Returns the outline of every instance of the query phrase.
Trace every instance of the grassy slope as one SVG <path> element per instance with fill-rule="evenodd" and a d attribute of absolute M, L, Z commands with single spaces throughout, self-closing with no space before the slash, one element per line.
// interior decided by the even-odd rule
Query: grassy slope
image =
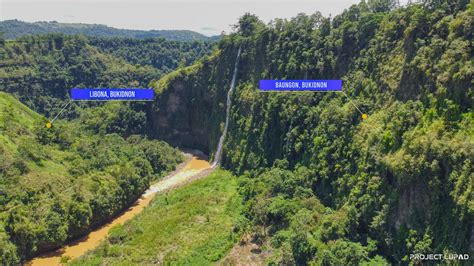
<path fill-rule="evenodd" d="M 21 103 L 11 95 L 0 91 L 0 144 L 6 151 L 14 153 L 18 152 L 19 144 L 18 138 L 29 139 L 33 139 L 34 137 L 33 132 L 34 128 L 46 121 L 42 116 L 36 113 Z M 56 170 L 61 169 L 61 166 L 52 159 L 61 154 L 61 152 L 51 147 L 49 147 L 50 156 L 48 161 L 42 161 L 41 164 L 34 164 L 25 159 L 24 161 L 28 164 L 28 166 L 34 168 L 33 174 L 43 170 L 46 168 L 51 167 L 56 168 Z M 59 174 L 65 174 L 62 172 L 55 172 Z"/>
<path fill-rule="evenodd" d="M 31 126 L 31 123 L 41 118 L 42 117 L 18 101 L 12 96 L 4 92 L 0 92 L 0 126 L 4 126 L 6 113 L 5 110 L 14 111 L 13 115 L 20 120 L 18 120 L 18 124 L 19 123 Z"/>
<path fill-rule="evenodd" d="M 19 183 L 17 187 L 9 187 L 6 191 L 15 194 L 11 189 L 20 192 L 25 186 L 30 187 L 38 190 L 45 186 L 49 186 L 54 182 L 56 187 L 59 184 L 63 184 L 56 188 L 58 192 L 62 190 L 69 183 L 66 177 L 70 177 L 64 163 L 64 158 L 72 153 L 53 146 L 41 146 L 36 143 L 34 129 L 40 127 L 46 122 L 45 118 L 30 109 L 8 93 L 0 92 L 0 144 L 8 153 L 12 154 L 18 153 L 21 145 L 34 145 L 37 150 L 42 156 L 39 162 L 35 162 L 29 159 L 23 158 L 29 170 L 27 174 L 23 175 L 18 179 Z"/>
<path fill-rule="evenodd" d="M 18 101 L 12 96 L 6 93 L 0 91 L 0 134 L 0 143 L 10 149 L 14 148 L 11 138 L 3 134 L 5 130 L 10 129 L 18 129 L 21 125 L 21 127 L 25 127 L 29 130 L 33 129 L 33 124 L 41 120 L 41 116 L 34 112 L 24 105 Z"/>
<path fill-rule="evenodd" d="M 241 200 L 237 193 L 237 181 L 229 172 L 220 170 L 215 172 L 208 177 L 194 182 L 182 188 L 156 197 L 145 211 L 124 225 L 114 228 L 108 240 L 93 252 L 74 262 L 73 265 L 119 265 L 169 263 L 178 264 L 209 264 L 222 258 L 237 240 L 237 235 L 231 232 L 233 225 L 240 212 L 241 206 Z"/>
<path fill-rule="evenodd" d="M 36 113 L 20 102 L 13 96 L 4 92 L 0 92 L 0 145 L 8 151 L 14 153 L 18 152 L 19 146 L 21 145 L 19 139 L 26 140 L 33 139 L 34 137 L 33 132 L 35 127 L 37 127 L 46 121 L 42 116 Z M 49 155 L 48 160 L 44 160 L 39 164 L 27 162 L 28 167 L 33 170 L 27 176 L 33 177 L 38 174 L 45 173 L 62 176 L 66 171 L 60 162 L 62 158 L 66 153 L 51 147 L 48 150 Z M 27 178 L 27 180 L 20 180 L 31 185 L 35 178 Z M 41 182 L 46 180 L 36 180 Z"/>
<path fill-rule="evenodd" d="M 159 178 L 181 161 L 180 153 L 162 141 L 148 140 L 135 136 L 125 139 L 117 134 L 96 134 L 85 126 L 86 118 L 89 123 L 96 118 L 99 108 L 89 110 L 89 115 L 74 121 L 56 121 L 52 129 L 46 129 L 45 124 L 47 120 L 24 105 L 11 95 L 0 91 L 0 263 L 15 264 L 30 257 L 39 252 L 61 246 L 66 240 L 84 233 L 94 224 L 100 224 L 135 199 L 148 185 L 150 181 Z"/>

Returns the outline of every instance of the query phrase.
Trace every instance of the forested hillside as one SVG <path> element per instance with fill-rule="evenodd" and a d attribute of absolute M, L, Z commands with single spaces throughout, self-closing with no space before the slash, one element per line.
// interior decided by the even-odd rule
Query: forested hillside
<path fill-rule="evenodd" d="M 198 42 L 185 43 L 160 39 L 148 39 L 144 40 L 117 38 L 90 38 L 82 36 L 69 36 L 58 34 L 20 37 L 13 42 L 5 42 L 2 38 L 0 48 L 0 91 L 5 91 L 16 95 L 22 102 L 35 111 L 50 117 L 58 113 L 69 98 L 70 89 L 76 87 L 147 87 L 148 83 L 180 65 L 186 65 L 190 64 L 203 55 L 208 54 L 212 47 L 210 43 Z M 70 108 L 69 117 L 75 117 L 79 111 L 78 104 L 73 103 Z M 135 104 L 137 110 L 141 110 L 140 104 Z M 89 102 L 86 106 L 92 106 Z"/>
<path fill-rule="evenodd" d="M 239 189 L 246 206 L 244 213 L 254 236 L 261 243 L 270 243 L 274 251 L 273 262 L 288 264 L 305 264 L 310 262 L 339 265 L 352 265 L 370 261 L 377 264 L 406 262 L 410 253 L 474 253 L 474 173 L 473 169 L 474 143 L 472 32 L 474 19 L 473 1 L 432 1 L 395 9 L 395 1 L 385 0 L 354 5 L 332 19 L 319 15 L 300 15 L 290 20 L 277 19 L 267 25 L 248 13 L 240 19 L 237 33 L 227 36 L 219 42 L 219 49 L 211 56 L 191 66 L 173 72 L 153 84 L 159 94 L 153 110 L 149 111 L 149 132 L 172 143 L 198 147 L 213 154 L 223 127 L 226 98 L 238 48 L 242 49 L 230 118 L 229 131 L 225 142 L 223 166 L 241 176 Z M 343 90 L 369 117 L 365 120 L 343 94 L 335 92 L 325 93 L 260 93 L 257 86 L 260 79 L 343 79 Z"/>
<path fill-rule="evenodd" d="M 266 25 L 253 15 L 245 14 L 237 23 L 235 33 L 222 37 L 212 54 L 196 61 L 213 48 L 209 43 L 191 42 L 186 44 L 158 39 L 96 38 L 55 34 L 19 37 L 16 42 L 6 42 L 0 37 L 0 92 L 0 106 L 0 258 L 2 263 L 14 264 L 42 250 L 53 248 L 99 224 L 133 202 L 149 183 L 174 167 L 182 158 L 178 152 L 163 142 L 143 137 L 163 139 L 172 144 L 200 149 L 212 156 L 224 128 L 227 94 L 238 50 L 242 51 L 237 69 L 237 84 L 231 98 L 230 119 L 221 166 L 239 176 L 237 184 L 218 182 L 216 177 L 170 196 L 161 197 L 142 215 L 113 233 L 111 239 L 83 260 L 93 263 L 122 262 L 139 258 L 141 262 L 154 263 L 157 255 L 152 246 L 161 241 L 153 225 L 165 208 L 158 203 L 180 205 L 172 199 L 190 198 L 194 188 L 207 188 L 205 198 L 215 199 L 212 186 L 222 188 L 222 197 L 237 189 L 244 206 L 223 217 L 227 226 L 215 234 L 220 248 L 204 245 L 203 249 L 213 256 L 207 262 L 220 259 L 225 249 L 239 235 L 251 235 L 255 243 L 270 248 L 269 263 L 307 265 L 407 264 L 409 253 L 449 253 L 474 255 L 474 107 L 472 38 L 474 23 L 474 2 L 466 0 L 423 1 L 398 8 L 394 0 L 372 0 L 352 6 L 331 19 L 318 13 L 298 16 L 289 20 L 276 19 Z M 34 112 L 51 117 L 59 112 L 71 87 L 111 87 L 152 85 L 158 95 L 153 103 L 88 103 L 87 107 L 75 104 L 63 116 L 75 120 L 55 122 L 52 129 L 46 130 L 44 117 Z M 259 92 L 259 79 L 342 79 L 345 94 L 338 92 Z M 231 217 L 242 216 L 224 238 Z M 369 116 L 364 120 L 349 99 Z M 185 210 L 188 216 L 201 208 L 197 205 Z M 142 239 L 155 235 L 141 247 Z M 216 221 L 211 215 L 203 225 Z M 215 200 L 220 209 L 228 205 Z M 181 245 L 194 251 L 197 246 Z M 161 77 L 175 67 L 180 69 Z"/>
<path fill-rule="evenodd" d="M 108 126 L 107 111 L 115 115 L 122 104 L 115 103 L 98 108 L 82 111 L 79 119 L 69 122 L 58 122 L 50 129 L 45 128 L 46 119 L 26 107 L 9 94 L 0 91 L 0 262 L 4 265 L 13 265 L 40 252 L 61 246 L 65 241 L 81 235 L 103 223 L 135 201 L 152 182 L 172 170 L 182 159 L 181 153 L 161 141 L 149 140 L 137 135 L 130 136 L 126 139 L 116 133 L 109 134 L 100 129 Z"/>
<path fill-rule="evenodd" d="M 47 119 L 36 112 L 51 118 L 56 115 L 69 99 L 69 90 L 74 87 L 105 87 L 148 86 L 149 81 L 156 79 L 176 66 L 184 59 L 191 63 L 211 48 L 210 44 L 198 42 L 186 44 L 158 39 L 142 41 L 152 43 L 155 54 L 149 52 L 139 58 L 144 62 L 131 62 L 135 57 L 130 55 L 144 51 L 150 47 L 137 47 L 127 46 L 119 39 L 96 38 L 92 41 L 89 37 L 50 34 L 22 37 L 13 42 L 0 41 L 0 159 L 0 213 L 0 264 L 11 265 L 46 250 L 59 247 L 69 240 L 77 237 L 108 220 L 136 200 L 150 183 L 173 169 L 182 159 L 180 153 L 161 141 L 149 140 L 144 137 L 147 122 L 145 112 L 147 103 L 72 103 L 53 125 L 52 130 L 45 127 Z M 124 46 L 124 50 L 116 56 L 105 49 L 116 43 Z M 13 95 L 20 99 L 25 105 L 19 103 Z M 133 42 L 134 45 L 141 46 L 140 42 Z M 70 122 L 61 118 L 75 119 Z"/>
<path fill-rule="evenodd" d="M 91 39 L 90 44 L 96 47 L 104 53 L 112 54 L 117 57 L 124 59 L 131 64 L 144 66 L 149 65 L 158 69 L 163 73 L 167 73 L 179 67 L 188 66 L 198 59 L 209 54 L 214 44 L 213 42 L 193 41 L 194 42 L 171 41 L 161 38 L 149 38 L 145 39 L 129 38 L 107 38 L 95 37 Z"/>
<path fill-rule="evenodd" d="M 6 39 L 14 39 L 26 35 L 33 35 L 51 33 L 61 33 L 69 35 L 83 34 L 87 36 L 106 37 L 120 37 L 137 38 L 141 39 L 159 37 L 170 40 L 183 41 L 192 41 L 201 40 L 199 41 L 215 40 L 219 37 L 208 37 L 199 33 L 187 30 L 152 30 L 148 31 L 142 30 L 119 29 L 98 24 L 74 23 L 60 23 L 55 21 L 47 22 L 36 22 L 32 23 L 15 20 L 7 20 L 3 21 L 0 21 L 0 32 L 4 32 Z"/>

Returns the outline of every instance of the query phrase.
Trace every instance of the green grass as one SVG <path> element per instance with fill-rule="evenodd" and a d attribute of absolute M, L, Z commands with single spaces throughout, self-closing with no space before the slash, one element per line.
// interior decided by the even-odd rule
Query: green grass
<path fill-rule="evenodd" d="M 9 122 L 13 122 L 16 124 L 20 124 L 25 125 L 31 128 L 33 127 L 35 122 L 38 122 L 41 118 L 41 116 L 33 111 L 23 104 L 21 103 L 15 98 L 11 95 L 4 92 L 0 92 L 0 126 L 8 126 L 4 123 Z M 9 118 L 14 118 L 14 121 L 10 121 Z"/>
<path fill-rule="evenodd" d="M 16 137 L 22 135 L 26 135 L 31 134 L 30 131 L 34 126 L 35 124 L 40 122 L 41 116 L 35 113 L 17 100 L 13 96 L 8 94 L 4 92 L 0 92 L 0 143 L 5 149 L 12 150 L 16 151 L 16 144 L 13 142 L 12 137 Z M 5 132 L 11 132 L 9 136 L 4 135 Z"/>
<path fill-rule="evenodd" d="M 180 153 L 165 143 L 157 140 L 149 140 L 136 136 L 125 139 L 118 134 L 110 133 L 97 134 L 87 129 L 79 118 L 73 121 L 58 120 L 50 130 L 45 127 L 46 118 L 36 113 L 21 103 L 11 95 L 0 92 L 0 261 L 4 260 L 1 254 L 14 254 L 6 264 L 15 265 L 44 250 L 62 246 L 67 240 L 72 239 L 86 232 L 91 226 L 105 221 L 117 212 L 125 207 L 147 187 L 150 181 L 164 175 L 180 161 Z"/>
<path fill-rule="evenodd" d="M 232 232 L 233 225 L 240 214 L 241 208 L 241 200 L 237 192 L 237 181 L 228 171 L 218 170 L 207 177 L 165 194 L 157 195 L 150 205 L 140 214 L 122 226 L 114 227 L 108 239 L 95 250 L 71 264 L 76 265 L 142 265 L 153 264 L 206 265 L 219 260 L 226 254 L 238 239 L 238 235 Z"/>
<path fill-rule="evenodd" d="M 14 154 L 18 152 L 20 143 L 27 140 L 25 147 L 32 150 L 37 150 L 41 158 L 38 162 L 34 162 L 26 158 L 22 158 L 19 154 L 17 158 L 22 160 L 28 167 L 29 171 L 18 180 L 19 186 L 40 187 L 51 182 L 55 179 L 61 180 L 68 176 L 66 167 L 63 164 L 64 159 L 63 157 L 69 153 L 60 150 L 54 146 L 45 146 L 39 145 L 35 139 L 34 127 L 43 127 L 46 119 L 40 115 L 36 113 L 20 102 L 13 96 L 4 92 L 0 92 L 0 153 L 5 153 Z"/>

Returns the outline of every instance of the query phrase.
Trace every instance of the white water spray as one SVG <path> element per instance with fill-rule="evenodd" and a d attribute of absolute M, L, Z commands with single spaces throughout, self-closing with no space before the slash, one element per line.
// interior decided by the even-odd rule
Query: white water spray
<path fill-rule="evenodd" d="M 212 165 L 213 168 L 219 165 L 222 157 L 222 153 L 224 141 L 227 133 L 228 128 L 230 111 L 231 105 L 231 95 L 234 89 L 235 85 L 238 67 L 238 64 L 241 51 L 241 47 L 239 47 L 237 54 L 232 78 L 229 90 L 227 94 L 226 109 L 226 113 L 224 129 L 219 141 L 214 159 L 214 161 Z"/>

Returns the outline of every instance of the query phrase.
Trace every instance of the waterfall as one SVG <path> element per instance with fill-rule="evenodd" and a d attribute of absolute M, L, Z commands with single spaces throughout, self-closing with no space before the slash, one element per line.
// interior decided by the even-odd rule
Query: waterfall
<path fill-rule="evenodd" d="M 231 105 L 231 95 L 233 91 L 235 86 L 238 67 L 238 64 L 241 51 L 241 47 L 239 47 L 237 54 L 232 78 L 229 90 L 227 94 L 225 123 L 224 128 L 224 129 L 220 138 L 219 141 L 214 159 L 214 161 L 211 167 L 215 167 L 219 165 L 222 157 L 222 154 L 223 146 L 227 132 L 228 128 L 230 111 Z"/>

